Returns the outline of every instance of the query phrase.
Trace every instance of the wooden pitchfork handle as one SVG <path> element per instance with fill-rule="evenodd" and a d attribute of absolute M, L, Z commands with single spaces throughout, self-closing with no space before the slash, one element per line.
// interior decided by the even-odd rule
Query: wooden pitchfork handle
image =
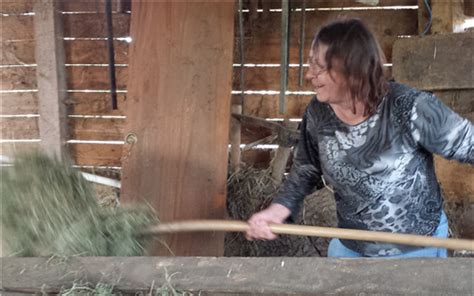
<path fill-rule="evenodd" d="M 407 234 L 392 233 L 386 232 L 348 229 L 301 225 L 277 224 L 269 224 L 271 231 L 276 234 L 283 234 L 345 239 L 367 241 L 374 241 L 425 247 L 433 247 L 450 249 L 455 250 L 465 250 L 474 251 L 474 240 L 462 239 L 453 239 Z M 148 228 L 143 234 L 148 235 L 163 234 L 183 232 L 203 232 L 212 231 L 235 232 L 245 232 L 249 227 L 247 223 L 240 221 L 218 220 L 185 220 L 185 221 L 162 223 Z"/>

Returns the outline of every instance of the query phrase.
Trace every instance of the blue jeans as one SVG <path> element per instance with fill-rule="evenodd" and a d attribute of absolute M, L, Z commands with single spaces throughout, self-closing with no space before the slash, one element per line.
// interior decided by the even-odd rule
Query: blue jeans
<path fill-rule="evenodd" d="M 425 257 L 436 257 L 447 258 L 447 249 L 441 248 L 428 247 L 417 250 L 397 255 L 382 257 L 385 258 L 402 258 Z M 356 252 L 349 249 L 343 245 L 339 239 L 332 239 L 329 245 L 328 252 L 328 257 L 365 257 L 361 254 Z M 441 216 L 440 223 L 438 227 L 434 233 L 433 232 L 433 237 L 448 238 L 448 220 L 443 210 Z"/>

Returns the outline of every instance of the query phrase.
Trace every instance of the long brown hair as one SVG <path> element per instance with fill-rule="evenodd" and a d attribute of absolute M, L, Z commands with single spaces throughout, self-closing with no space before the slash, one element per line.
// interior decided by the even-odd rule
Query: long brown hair
<path fill-rule="evenodd" d="M 383 63 L 385 62 L 385 57 L 377 41 L 374 36 L 362 21 L 358 19 L 347 19 L 345 20 L 337 20 L 321 28 L 315 36 L 313 43 L 313 49 L 317 47 L 320 43 L 328 46 L 325 58 L 328 70 L 334 67 L 342 73 L 345 77 L 351 94 L 353 111 L 355 114 L 355 103 L 357 99 L 364 103 L 365 107 L 364 115 L 372 115 L 388 90 L 387 81 L 384 75 Z"/>

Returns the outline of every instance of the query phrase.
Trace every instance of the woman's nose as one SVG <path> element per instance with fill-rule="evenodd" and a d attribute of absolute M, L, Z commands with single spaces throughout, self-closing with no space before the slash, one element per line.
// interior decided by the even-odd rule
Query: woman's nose
<path fill-rule="evenodd" d="M 309 81 L 314 80 L 312 79 L 316 78 L 316 76 L 312 70 L 310 69 L 312 68 L 308 68 L 308 70 L 307 70 L 305 75 L 305 79 Z"/>

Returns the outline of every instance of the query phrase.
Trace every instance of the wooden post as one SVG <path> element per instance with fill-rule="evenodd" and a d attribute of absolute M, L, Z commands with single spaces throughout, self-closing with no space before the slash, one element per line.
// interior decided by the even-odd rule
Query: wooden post
<path fill-rule="evenodd" d="M 129 135 L 122 159 L 122 184 L 121 201 L 125 203 L 135 201 L 144 201 L 153 206 L 162 222 L 186 219 L 223 219 L 226 212 L 226 185 L 228 162 L 228 154 L 234 32 L 234 3 L 230 1 L 134 1 L 132 9 L 131 34 L 133 41 L 131 45 L 127 102 L 127 123 L 125 131 Z M 223 233 L 172 234 L 162 238 L 170 250 L 158 243 L 150 250 L 151 254 L 172 255 L 218 256 L 223 255 L 224 237 Z"/>
<path fill-rule="evenodd" d="M 231 119 L 231 127 L 230 142 L 231 146 L 230 155 L 230 162 L 231 172 L 235 172 L 239 171 L 240 167 L 241 157 L 241 151 L 240 147 L 241 141 L 241 125 L 240 121 L 233 117 Z M 237 114 L 242 114 L 242 104 L 232 104 L 231 108 L 231 112 Z"/>
<path fill-rule="evenodd" d="M 431 0 L 432 12 L 433 16 L 433 20 L 431 32 L 432 34 L 443 33 L 463 32 L 462 24 L 466 18 L 464 14 L 464 0 Z"/>
<path fill-rule="evenodd" d="M 66 129 L 66 107 L 64 103 L 66 98 L 66 76 L 62 21 L 60 10 L 61 1 L 49 0 L 36 0 L 34 8 L 34 26 L 36 45 L 35 53 L 37 66 L 37 79 L 39 103 L 39 127 L 41 142 L 41 146 L 48 154 L 60 157 L 64 156 L 65 149 Z"/>
<path fill-rule="evenodd" d="M 270 165 L 271 169 L 271 175 L 277 185 L 281 184 L 291 152 L 291 148 L 294 144 L 289 137 L 291 134 L 284 132 L 280 132 L 278 142 L 279 142 L 279 146 L 272 160 Z M 296 130 L 298 124 L 295 122 L 291 122 L 285 119 L 284 126 L 292 130 Z"/>

